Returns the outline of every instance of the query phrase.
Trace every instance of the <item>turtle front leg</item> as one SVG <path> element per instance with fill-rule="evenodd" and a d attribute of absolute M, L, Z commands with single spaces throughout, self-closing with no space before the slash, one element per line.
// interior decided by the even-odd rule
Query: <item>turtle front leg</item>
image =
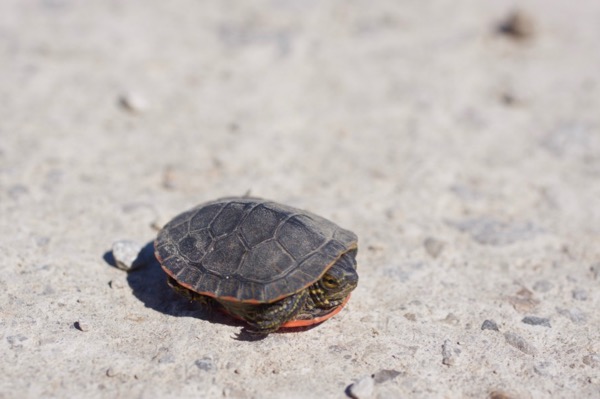
<path fill-rule="evenodd" d="M 247 331 L 257 335 L 266 335 L 276 331 L 286 322 L 294 318 L 302 308 L 307 298 L 307 290 L 303 291 L 293 295 L 271 304 L 259 305 L 248 310 L 244 318 L 252 328 Z"/>

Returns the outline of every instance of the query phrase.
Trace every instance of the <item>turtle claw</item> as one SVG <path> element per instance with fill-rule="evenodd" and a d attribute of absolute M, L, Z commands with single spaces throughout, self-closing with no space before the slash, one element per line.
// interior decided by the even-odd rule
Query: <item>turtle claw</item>
<path fill-rule="evenodd" d="M 254 330 L 244 327 L 240 332 L 235 335 L 235 339 L 239 341 L 255 342 L 263 340 L 267 337 L 269 333 L 262 332 Z"/>

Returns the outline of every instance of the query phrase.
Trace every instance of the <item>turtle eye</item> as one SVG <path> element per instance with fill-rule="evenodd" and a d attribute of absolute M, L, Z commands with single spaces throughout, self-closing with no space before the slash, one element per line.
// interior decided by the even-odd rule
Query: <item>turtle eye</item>
<path fill-rule="evenodd" d="M 337 280 L 334 278 L 328 275 L 325 275 L 322 280 L 323 286 L 326 288 L 331 289 L 335 288 L 339 285 Z"/>

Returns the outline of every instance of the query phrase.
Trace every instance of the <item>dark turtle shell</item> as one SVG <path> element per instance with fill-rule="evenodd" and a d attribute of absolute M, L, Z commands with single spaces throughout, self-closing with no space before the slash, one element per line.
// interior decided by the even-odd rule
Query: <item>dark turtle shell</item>
<path fill-rule="evenodd" d="M 299 292 L 315 282 L 345 253 L 356 253 L 357 235 L 323 218 L 308 212 L 262 199 L 235 197 L 222 199 L 202 204 L 179 215 L 164 226 L 155 242 L 155 253 L 164 270 L 181 285 L 198 293 L 220 299 L 250 303 L 270 303 Z"/>

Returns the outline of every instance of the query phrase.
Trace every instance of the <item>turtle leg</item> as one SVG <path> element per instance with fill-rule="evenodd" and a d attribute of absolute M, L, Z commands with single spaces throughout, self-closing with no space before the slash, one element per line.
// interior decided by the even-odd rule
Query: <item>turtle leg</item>
<path fill-rule="evenodd" d="M 244 318 L 252 328 L 248 332 L 259 335 L 265 335 L 273 332 L 277 330 L 286 322 L 292 319 L 299 313 L 307 299 L 308 295 L 307 291 L 304 290 L 298 293 L 271 304 L 260 305 L 248 310 Z"/>
<path fill-rule="evenodd" d="M 196 301 L 203 305 L 211 305 L 211 298 L 197 293 L 186 288 L 182 286 L 175 280 L 172 277 L 168 276 L 167 283 L 175 292 L 191 301 Z"/>

